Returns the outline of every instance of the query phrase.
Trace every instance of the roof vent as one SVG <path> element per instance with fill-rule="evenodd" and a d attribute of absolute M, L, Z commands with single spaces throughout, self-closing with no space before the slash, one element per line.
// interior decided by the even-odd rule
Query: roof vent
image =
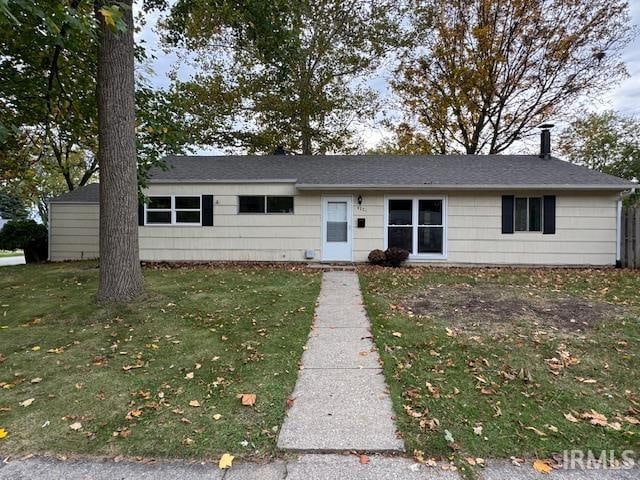
<path fill-rule="evenodd" d="M 550 129 L 554 127 L 554 124 L 548 123 L 544 123 L 538 126 L 541 130 L 540 158 L 547 160 L 551 158 L 551 144 Z"/>

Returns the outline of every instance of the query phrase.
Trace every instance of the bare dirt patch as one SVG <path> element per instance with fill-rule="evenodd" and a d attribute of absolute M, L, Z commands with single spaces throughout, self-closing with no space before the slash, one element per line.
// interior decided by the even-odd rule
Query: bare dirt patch
<path fill-rule="evenodd" d="M 621 308 L 609 304 L 590 301 L 575 297 L 564 296 L 556 298 L 547 292 L 526 290 L 521 287 L 498 285 L 447 285 L 427 288 L 424 292 L 407 300 L 402 307 L 416 314 L 442 318 L 462 327 L 471 327 L 475 325 L 496 326 L 525 320 L 541 326 L 551 327 L 558 330 L 579 332 L 590 329 L 598 323 L 621 315 Z"/>

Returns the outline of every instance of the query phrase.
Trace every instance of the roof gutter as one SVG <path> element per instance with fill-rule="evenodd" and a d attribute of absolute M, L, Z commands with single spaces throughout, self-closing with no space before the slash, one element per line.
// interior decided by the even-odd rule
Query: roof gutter
<path fill-rule="evenodd" d="M 462 185 L 458 184 L 409 184 L 405 185 L 391 184 L 306 184 L 299 183 L 295 186 L 299 190 L 337 190 L 341 191 L 346 190 L 382 190 L 391 191 L 424 190 L 438 191 L 447 190 L 473 191 L 480 190 L 505 190 L 514 191 L 526 189 L 529 190 L 564 190 L 609 191 L 622 191 L 633 188 L 633 184 L 624 185 L 598 184 L 589 185 L 567 184 L 524 184 L 520 185 L 508 184 Z"/>
<path fill-rule="evenodd" d="M 204 178 L 196 179 L 152 179 L 147 180 L 149 184 L 248 184 L 267 184 L 280 183 L 295 184 L 298 179 L 202 179 Z"/>

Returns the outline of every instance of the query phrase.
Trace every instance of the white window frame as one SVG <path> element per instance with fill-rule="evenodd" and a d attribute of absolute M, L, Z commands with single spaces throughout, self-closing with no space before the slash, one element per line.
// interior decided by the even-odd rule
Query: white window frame
<path fill-rule="evenodd" d="M 388 227 L 402 227 L 404 226 L 389 225 L 389 200 L 412 200 L 412 225 L 403 228 L 412 228 L 412 251 L 417 252 L 418 240 L 419 200 L 438 200 L 442 201 L 442 225 L 425 225 L 422 227 L 442 227 L 443 231 L 443 248 L 441 254 L 427 253 L 410 253 L 409 260 L 421 261 L 422 260 L 440 260 L 447 259 L 448 255 L 448 199 L 447 195 L 427 196 L 401 195 L 390 195 L 384 197 L 384 223 L 383 227 L 384 243 L 385 251 L 388 247 Z"/>
<path fill-rule="evenodd" d="M 544 195 L 514 195 L 513 212 L 513 230 L 514 234 L 542 234 L 544 230 Z M 530 230 L 530 198 L 540 198 L 540 230 Z M 526 219 L 526 230 L 516 230 L 517 212 L 517 199 L 523 199 L 523 198 L 527 200 L 526 212 L 527 216 Z"/>
<path fill-rule="evenodd" d="M 155 194 L 146 196 L 149 198 L 158 197 L 171 197 L 171 209 L 148 209 L 148 202 L 145 202 L 144 207 L 144 226 L 155 227 L 180 226 L 202 226 L 202 195 L 182 195 Z M 200 209 L 186 209 L 182 208 L 178 209 L 175 208 L 176 202 L 175 204 L 176 197 L 187 198 L 198 198 L 200 202 Z M 200 221 L 197 223 L 176 222 L 176 216 L 177 211 L 195 211 L 199 212 Z M 171 212 L 171 223 L 148 223 L 147 213 L 148 211 L 155 212 Z"/>

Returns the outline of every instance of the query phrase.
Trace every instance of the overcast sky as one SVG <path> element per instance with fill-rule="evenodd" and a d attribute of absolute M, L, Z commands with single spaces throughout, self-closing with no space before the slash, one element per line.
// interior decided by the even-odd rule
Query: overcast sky
<path fill-rule="evenodd" d="M 627 65 L 629 77 L 602 99 L 595 98 L 588 102 L 590 107 L 595 110 L 613 109 L 627 114 L 640 116 L 640 35 L 625 48 L 623 58 Z M 167 86 L 169 82 L 167 75 L 172 69 L 177 67 L 180 78 L 188 78 L 193 70 L 174 53 L 167 54 L 161 50 L 155 30 L 155 24 L 158 16 L 154 15 L 149 21 L 137 37 L 137 41 L 144 41 L 148 49 L 156 55 L 157 59 L 149 65 L 150 70 L 145 72 L 154 85 L 161 87 Z M 374 126 L 363 126 L 365 140 L 368 148 L 373 146 L 388 133 L 383 128 Z M 636 29 L 640 31 L 640 0 L 630 0 L 632 20 Z M 384 97 L 388 95 L 387 80 L 382 76 L 371 80 L 370 84 Z M 213 153 L 223 153 L 215 151 Z"/>

